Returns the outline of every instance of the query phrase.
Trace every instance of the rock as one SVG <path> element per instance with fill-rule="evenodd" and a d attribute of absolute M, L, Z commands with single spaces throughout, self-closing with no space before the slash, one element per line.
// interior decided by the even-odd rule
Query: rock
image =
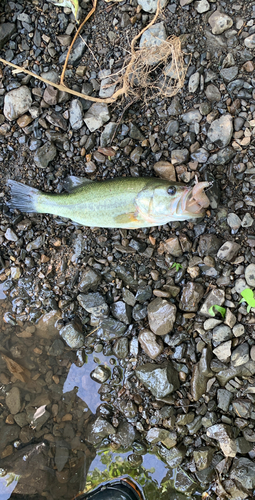
<path fill-rule="evenodd" d="M 212 34 L 217 35 L 221 34 L 225 31 L 232 27 L 233 23 L 232 19 L 227 15 L 217 10 L 213 12 L 213 14 L 209 17 L 208 21 L 212 29 Z"/>
<path fill-rule="evenodd" d="M 7 445 L 9 445 L 19 438 L 20 428 L 19 426 L 14 424 L 12 425 L 5 424 L 2 420 L 0 428 L 0 448 L 3 452 Z"/>
<path fill-rule="evenodd" d="M 104 298 L 100 293 L 96 292 L 97 293 L 90 293 L 86 295 L 84 294 L 79 294 L 77 297 L 78 302 L 80 303 L 81 307 L 94 316 L 94 317 L 102 319 L 107 317 L 109 314 L 109 308 Z"/>
<path fill-rule="evenodd" d="M 84 436 L 86 440 L 94 446 L 98 445 L 104 438 L 108 436 L 116 433 L 116 431 L 114 427 L 106 420 L 101 417 L 100 416 L 95 419 L 94 415 L 84 428 Z"/>
<path fill-rule="evenodd" d="M 211 84 L 207 86 L 205 92 L 207 99 L 212 102 L 220 102 L 221 98 L 221 94 L 217 87 L 215 85 Z"/>
<path fill-rule="evenodd" d="M 186 454 L 186 450 L 185 447 L 180 446 L 182 447 L 174 447 L 169 450 L 167 448 L 161 447 L 158 451 L 159 455 L 161 456 L 163 460 L 165 460 L 169 467 L 173 469 L 179 466 L 182 462 Z"/>
<path fill-rule="evenodd" d="M 125 418 L 129 420 L 133 420 L 136 416 L 137 412 L 137 408 L 136 404 L 132 401 L 129 401 L 121 400 L 119 404 L 119 408 L 121 412 L 125 415 Z"/>
<path fill-rule="evenodd" d="M 236 324 L 233 328 L 233 333 L 235 337 L 238 337 L 244 334 L 245 330 L 244 325 L 240 324 Z"/>
<path fill-rule="evenodd" d="M 55 457 L 55 463 L 58 471 L 61 472 L 64 468 L 64 467 L 68 460 L 69 456 L 69 450 L 66 446 L 62 446 L 62 444 L 61 442 L 61 446 L 56 446 Z"/>
<path fill-rule="evenodd" d="M 214 449 L 211 447 L 205 446 L 194 450 L 193 455 L 197 470 L 201 471 L 209 467 L 211 464 L 213 457 L 214 453 Z"/>
<path fill-rule="evenodd" d="M 144 136 L 136 125 L 131 122 L 130 127 L 129 136 L 133 139 L 137 141 L 143 141 L 145 140 L 145 136 Z"/>
<path fill-rule="evenodd" d="M 36 336 L 41 337 L 39 338 L 50 339 L 56 337 L 58 334 L 58 329 L 56 328 L 56 324 L 58 320 L 62 317 L 60 312 L 56 310 L 53 310 L 49 312 L 40 317 L 39 321 L 36 325 Z"/>
<path fill-rule="evenodd" d="M 254 462 L 254 461 L 249 459 L 245 457 L 239 457 L 234 459 L 229 475 L 231 479 L 235 480 L 239 484 L 246 490 L 251 490 L 255 488 Z"/>
<path fill-rule="evenodd" d="M 250 213 L 246 213 L 243 218 L 242 223 L 241 222 L 242 227 L 251 227 L 253 224 L 254 220 Z"/>
<path fill-rule="evenodd" d="M 213 289 L 208 295 L 200 310 L 200 314 L 204 316 L 211 317 L 210 313 L 208 312 L 211 306 L 218 305 L 220 306 L 223 305 L 225 298 L 225 294 L 224 290 L 218 289 Z"/>
<path fill-rule="evenodd" d="M 50 85 L 47 85 L 45 90 L 43 94 L 43 100 L 50 106 L 54 106 L 57 104 L 58 100 L 58 89 Z"/>
<path fill-rule="evenodd" d="M 111 374 L 111 370 L 106 366 L 102 365 L 98 365 L 91 373 L 90 375 L 93 380 L 101 384 L 102 384 L 105 382 L 110 378 Z"/>
<path fill-rule="evenodd" d="M 216 326 L 217 326 L 222 323 L 222 321 L 214 318 L 209 318 L 203 323 L 203 327 L 205 331 L 211 330 Z"/>
<path fill-rule="evenodd" d="M 35 163 L 37 167 L 45 169 L 51 161 L 53 161 L 57 154 L 57 152 L 56 148 L 53 143 L 47 142 L 35 152 L 34 159 L 34 163 Z"/>
<path fill-rule="evenodd" d="M 80 60 L 87 46 L 86 41 L 86 40 L 83 33 L 83 37 L 78 37 L 78 38 L 74 44 L 73 49 L 69 57 L 68 62 L 69 65 L 73 65 Z M 62 64 L 65 62 L 68 50 L 66 50 L 59 58 L 59 63 Z"/>
<path fill-rule="evenodd" d="M 217 424 L 212 426 L 207 429 L 207 436 L 218 441 L 222 451 L 225 456 L 230 457 L 235 457 L 236 455 L 236 449 L 235 442 L 232 438 L 232 434 L 231 427 L 227 425 L 223 424 Z"/>
<path fill-rule="evenodd" d="M 84 337 L 82 333 L 81 333 L 70 323 L 60 329 L 59 333 L 63 339 L 71 349 L 78 349 L 84 345 Z"/>
<path fill-rule="evenodd" d="M 250 352 L 250 356 L 252 361 L 255 361 L 255 346 L 254 344 L 251 348 Z"/>
<path fill-rule="evenodd" d="M 7 240 L 10 241 L 16 242 L 18 240 L 18 236 L 16 234 L 11 228 L 7 228 L 7 229 L 4 235 Z"/>
<path fill-rule="evenodd" d="M 227 363 L 229 361 L 231 354 L 231 347 L 232 343 L 231 340 L 228 341 L 221 344 L 213 350 L 213 352 L 219 360 L 223 362 L 223 363 Z"/>
<path fill-rule="evenodd" d="M 135 373 L 139 380 L 144 384 L 146 388 L 150 390 L 153 395 L 157 398 L 163 398 L 173 392 L 179 388 L 179 380 L 177 371 L 173 367 L 172 363 L 170 361 L 166 361 L 160 365 L 148 363 L 145 364 L 140 367 L 136 368 Z"/>
<path fill-rule="evenodd" d="M 28 111 L 32 104 L 32 98 L 30 89 L 26 86 L 22 86 L 9 92 L 5 94 L 4 103 L 4 109 L 3 111 L 6 118 L 11 121 L 16 119 L 20 116 L 24 114 Z"/>
<path fill-rule="evenodd" d="M 195 93 L 198 88 L 200 80 L 200 74 L 199 72 L 195 72 L 194 74 L 190 76 L 188 85 L 188 89 L 190 93 Z"/>
<path fill-rule="evenodd" d="M 125 450 L 129 449 L 137 437 L 137 433 L 138 434 L 136 430 L 132 424 L 126 421 L 121 421 L 118 427 L 117 432 L 114 436 L 111 436 L 111 440 L 118 448 L 120 447 L 124 449 Z"/>
<path fill-rule="evenodd" d="M 90 132 L 93 132 L 101 127 L 102 125 L 110 120 L 110 115 L 107 104 L 103 103 L 94 103 L 85 114 L 84 121 L 88 128 L 89 128 Z"/>
<path fill-rule="evenodd" d="M 233 398 L 233 394 L 227 390 L 225 389 L 219 389 L 217 390 L 217 394 L 218 408 L 219 408 L 224 412 L 228 412 L 229 410 L 229 406 Z"/>
<path fill-rule="evenodd" d="M 115 356 L 119 359 L 127 359 L 129 352 L 128 343 L 128 339 L 124 337 L 120 337 L 122 338 L 117 339 L 114 344 L 113 347 L 113 352 Z"/>
<path fill-rule="evenodd" d="M 0 24 L 0 48 L 1 50 L 15 32 L 16 31 L 16 27 L 14 23 L 12 23 L 6 22 L 8 23 L 4 23 Z"/>
<path fill-rule="evenodd" d="M 101 277 L 98 275 L 96 271 L 89 267 L 87 267 L 83 273 L 80 281 L 78 287 L 79 291 L 86 293 L 86 292 L 90 290 L 95 291 L 101 281 Z"/>
<path fill-rule="evenodd" d="M 130 155 L 130 159 L 136 164 L 140 163 L 140 160 L 143 153 L 143 148 L 141 146 L 137 146 L 131 153 Z"/>
<path fill-rule="evenodd" d="M 40 76 L 45 79 L 53 83 L 59 83 L 59 75 L 56 71 L 52 70 L 50 70 L 46 72 L 42 72 Z"/>
<path fill-rule="evenodd" d="M 146 438 L 149 443 L 155 444 L 161 442 L 165 447 L 169 449 L 174 447 L 177 443 L 177 436 L 176 432 L 167 431 L 167 430 L 155 427 L 150 429 L 147 433 Z"/>
<path fill-rule="evenodd" d="M 183 109 L 181 105 L 180 101 L 178 97 L 174 97 L 172 100 L 170 105 L 167 110 L 169 116 L 176 116 L 180 115 L 183 111 Z"/>
<path fill-rule="evenodd" d="M 179 304 L 179 308 L 184 311 L 195 312 L 198 310 L 198 305 L 200 301 L 204 295 L 204 290 L 203 286 L 198 283 L 189 282 L 188 284 L 183 287 L 182 293 Z"/>
<path fill-rule="evenodd" d="M 171 137 L 175 135 L 179 130 L 179 122 L 176 120 L 171 120 L 167 123 L 165 131 L 166 135 L 170 136 Z"/>
<path fill-rule="evenodd" d="M 218 251 L 217 256 L 220 260 L 223 260 L 229 262 L 233 260 L 236 256 L 238 254 L 239 250 L 241 247 L 240 245 L 232 241 L 227 241 L 222 245 Z"/>
<path fill-rule="evenodd" d="M 255 264 L 249 264 L 245 269 L 245 278 L 247 282 L 248 285 L 252 287 L 255 287 Z"/>
<path fill-rule="evenodd" d="M 182 115 L 182 120 L 187 123 L 190 124 L 194 123 L 198 123 L 202 120 L 202 116 L 199 110 L 197 109 L 192 109 Z"/>
<path fill-rule="evenodd" d="M 155 163 L 153 167 L 156 174 L 161 178 L 172 182 L 176 182 L 176 178 L 175 169 L 173 165 L 169 162 L 165 161 L 160 161 L 156 163 Z"/>
<path fill-rule="evenodd" d="M 70 125 L 73 130 L 79 130 L 83 125 L 83 108 L 80 100 L 78 99 L 73 99 L 70 104 L 69 113 L 69 117 Z"/>
<path fill-rule="evenodd" d="M 238 67 L 236 66 L 231 66 L 233 67 L 225 68 L 220 70 L 220 75 L 222 76 L 223 80 L 227 82 L 228 83 L 236 78 L 238 74 Z"/>
<path fill-rule="evenodd" d="M 63 353 L 65 349 L 65 345 L 64 344 L 60 339 L 56 339 L 52 344 L 49 349 L 47 353 L 50 356 L 61 356 Z"/>
<path fill-rule="evenodd" d="M 229 308 L 227 308 L 226 311 L 224 322 L 224 323 L 232 329 L 236 322 L 236 318 L 234 314 L 233 314 Z"/>
<path fill-rule="evenodd" d="M 211 163 L 215 165 L 224 165 L 230 162 L 230 161 L 235 155 L 236 154 L 234 150 L 231 146 L 229 146 L 227 147 L 222 149 L 213 155 L 211 155 L 209 160 L 210 162 Z"/>
<path fill-rule="evenodd" d="M 213 342 L 214 346 L 218 346 L 221 343 L 231 339 L 233 337 L 231 329 L 229 326 L 220 324 L 222 325 L 216 326 L 213 330 Z"/>
<path fill-rule="evenodd" d="M 142 35 L 140 41 L 140 48 L 150 48 L 150 55 L 148 55 L 147 64 L 152 65 L 157 64 L 160 59 L 158 48 L 160 44 L 168 38 L 166 32 L 163 21 L 155 24 L 146 30 Z"/>
<path fill-rule="evenodd" d="M 144 351 L 151 359 L 155 359 L 162 353 L 164 349 L 164 345 L 162 340 L 149 330 L 145 329 L 140 332 L 138 336 L 138 340 L 141 346 Z"/>
<path fill-rule="evenodd" d="M 100 145 L 101 147 L 105 147 L 110 143 L 116 128 L 116 123 L 114 122 L 109 122 L 104 128 L 103 132 L 101 133 L 100 140 Z"/>
<path fill-rule="evenodd" d="M 145 301 L 150 300 L 150 299 L 152 295 L 152 289 L 150 285 L 143 285 L 145 284 L 138 286 L 137 292 L 134 299 L 142 304 L 144 304 Z"/>
<path fill-rule="evenodd" d="M 138 5 L 140 5 L 145 12 L 151 13 L 155 13 L 157 9 L 157 0 L 140 0 L 138 1 Z M 162 8 L 163 10 L 169 0 L 161 0 L 160 3 L 161 10 Z"/>
<path fill-rule="evenodd" d="M 198 163 L 202 163 L 202 164 L 207 162 L 209 155 L 209 154 L 206 149 L 202 148 L 200 148 L 195 151 L 195 152 L 191 154 L 191 158 L 193 161 L 197 161 Z"/>
<path fill-rule="evenodd" d="M 122 301 L 118 301 L 111 305 L 111 311 L 113 316 L 117 319 L 128 325 L 129 324 L 131 323 L 132 319 L 132 309 L 129 305 Z"/>
<path fill-rule="evenodd" d="M 7 392 L 5 400 L 7 406 L 9 410 L 12 415 L 15 415 L 20 412 L 21 406 L 21 398 L 20 391 L 18 387 L 12 387 L 9 392 Z"/>
<path fill-rule="evenodd" d="M 189 157 L 189 153 L 188 149 L 175 149 L 171 151 L 171 161 L 173 165 L 177 165 L 188 162 Z"/>
<path fill-rule="evenodd" d="M 255 34 L 253 34 L 251 35 L 246 38 L 245 38 L 244 42 L 245 46 L 249 49 L 254 49 L 255 47 Z"/>
<path fill-rule="evenodd" d="M 180 0 L 180 4 L 181 6 L 185 6 L 193 2 L 193 0 Z"/>
<path fill-rule="evenodd" d="M 213 121 L 208 131 L 208 139 L 219 147 L 224 147 L 228 145 L 230 141 L 232 136 L 233 130 L 232 116 L 228 114 L 224 114 L 218 119 Z"/>
<path fill-rule="evenodd" d="M 101 83 L 99 93 L 99 97 L 104 99 L 112 97 L 114 93 L 116 86 L 116 82 L 115 84 L 112 78 L 103 78 L 101 81 Z"/>
<path fill-rule="evenodd" d="M 176 314 L 177 309 L 175 305 L 171 303 L 164 299 L 158 297 L 151 302 L 148 307 L 148 319 L 151 331 L 157 335 L 165 335 L 172 331 L 175 320 Z"/>
<path fill-rule="evenodd" d="M 250 348 L 248 344 L 249 343 L 245 343 L 240 345 L 232 352 L 231 359 L 231 364 L 236 367 L 236 366 L 240 366 L 248 362 L 250 358 L 249 354 Z"/>
<path fill-rule="evenodd" d="M 208 1 L 206 0 L 202 0 L 195 2 L 195 8 L 199 14 L 205 13 L 206 12 L 210 10 L 210 5 Z"/>
<path fill-rule="evenodd" d="M 125 324 L 112 318 L 111 318 L 100 321 L 99 328 L 97 331 L 97 337 L 103 339 L 107 341 L 113 340 L 119 337 L 123 336 L 126 331 L 127 328 Z"/>
<path fill-rule="evenodd" d="M 164 248 L 165 252 L 175 257 L 179 257 L 183 254 L 181 246 L 179 240 L 177 236 L 173 236 L 165 241 L 164 244 Z"/>
<path fill-rule="evenodd" d="M 207 255 L 214 256 L 215 256 L 222 243 L 222 240 L 217 237 L 216 235 L 212 234 L 202 234 L 199 239 L 198 252 L 199 256 L 203 257 Z"/>

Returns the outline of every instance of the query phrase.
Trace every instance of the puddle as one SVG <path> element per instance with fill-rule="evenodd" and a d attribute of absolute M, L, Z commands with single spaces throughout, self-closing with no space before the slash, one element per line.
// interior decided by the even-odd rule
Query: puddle
<path fill-rule="evenodd" d="M 171 470 L 157 455 L 154 448 L 149 449 L 142 443 L 141 448 L 125 449 L 115 449 L 107 437 L 94 446 L 86 440 L 86 433 L 91 419 L 99 407 L 103 412 L 107 411 L 107 401 L 111 401 L 112 386 L 117 393 L 122 387 L 125 374 L 124 365 L 111 354 L 107 357 L 101 352 L 86 354 L 83 366 L 80 358 L 60 338 L 58 331 L 51 326 L 43 330 L 43 336 L 38 336 L 35 324 L 19 321 L 15 325 L 15 308 L 21 299 L 17 297 L 10 303 L 4 292 L 6 286 L 1 282 L 0 287 L 0 405 L 3 410 L 0 416 L 0 500 L 7 500 L 11 498 L 31 498 L 57 500 L 71 500 L 78 492 L 90 490 L 105 481 L 128 474 L 142 486 L 146 500 L 173 500 L 184 500 L 202 498 L 192 481 L 184 496 L 183 492 L 174 490 L 175 484 L 183 484 L 187 479 L 183 470 L 183 479 L 178 478 L 179 470 Z M 99 365 L 109 370 L 110 379 L 102 385 L 91 379 L 90 373 Z M 123 379 L 116 378 L 116 369 Z"/>

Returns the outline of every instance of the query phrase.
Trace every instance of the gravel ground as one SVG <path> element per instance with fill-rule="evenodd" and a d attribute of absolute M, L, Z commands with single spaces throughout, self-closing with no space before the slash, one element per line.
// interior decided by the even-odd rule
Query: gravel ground
<path fill-rule="evenodd" d="M 255 497 L 255 303 L 252 292 L 255 288 L 254 176 L 255 98 L 255 1 L 170 0 L 154 26 L 152 35 L 164 40 L 169 35 L 181 36 L 185 65 L 189 64 L 183 89 L 172 99 L 133 102 L 123 99 L 112 105 L 95 104 L 56 90 L 23 73 L 13 74 L 9 66 L 0 65 L 0 296 L 1 301 L 0 332 L 0 468 L 21 477 L 14 492 L 34 498 L 71 499 L 81 487 L 81 469 L 84 478 L 97 450 L 125 452 L 123 465 L 110 474 L 128 472 L 141 481 L 141 472 L 147 469 L 145 457 L 158 457 L 156 467 L 166 472 L 159 492 L 155 490 L 157 481 L 144 481 L 146 497 L 170 498 L 168 488 L 176 488 L 171 499 L 204 498 L 238 500 Z M 97 180 L 120 176 L 155 175 L 188 183 L 197 176 L 199 180 L 215 180 L 209 195 L 212 204 L 204 219 L 197 222 L 177 222 L 161 227 L 134 231 L 86 228 L 54 216 L 12 213 L 8 210 L 6 180 L 12 178 L 48 192 L 62 192 L 66 177 L 71 174 Z M 129 0 L 114 5 L 99 1 L 95 15 L 85 26 L 70 59 L 65 82 L 74 90 L 97 97 L 112 96 L 117 81 L 108 77 L 120 71 L 128 54 L 131 40 L 153 17 L 155 1 Z M 41 0 L 2 1 L 0 9 L 0 57 L 58 83 L 67 49 L 75 32 L 75 21 L 71 12 Z M 87 488 L 108 477 L 90 472 Z M 80 3 L 82 19 L 91 5 L 84 0 Z M 249 303 L 240 301 L 244 289 L 250 289 Z M 208 310 L 215 305 L 225 308 L 212 316 Z"/>

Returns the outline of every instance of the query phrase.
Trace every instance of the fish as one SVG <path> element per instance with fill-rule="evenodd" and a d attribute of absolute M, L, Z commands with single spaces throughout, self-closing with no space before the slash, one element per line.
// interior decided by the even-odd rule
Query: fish
<path fill-rule="evenodd" d="M 11 192 L 11 198 L 8 204 L 10 209 L 18 209 L 23 212 L 30 212 L 55 215 L 71 219 L 74 222 L 88 227 L 119 228 L 133 229 L 160 226 L 173 221 L 181 221 L 203 217 L 210 202 L 204 190 L 210 186 L 210 182 L 197 182 L 193 187 L 153 177 L 122 177 L 101 181 L 92 181 L 87 179 L 70 176 L 66 185 L 67 192 L 59 194 L 47 193 L 13 180 L 7 182 Z"/>

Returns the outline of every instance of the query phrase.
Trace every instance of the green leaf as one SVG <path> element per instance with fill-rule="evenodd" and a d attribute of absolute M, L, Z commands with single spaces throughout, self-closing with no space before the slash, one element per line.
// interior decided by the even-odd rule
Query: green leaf
<path fill-rule="evenodd" d="M 66 7 L 71 9 L 73 13 L 76 20 L 77 22 L 77 16 L 79 7 L 79 3 L 78 0 L 51 0 L 52 3 L 57 6 L 62 7 Z"/>
<path fill-rule="evenodd" d="M 251 308 L 255 308 L 255 302 L 254 291 L 249 288 L 247 288 L 241 292 L 242 299 L 238 302 L 240 303 L 245 301 L 247 304 L 247 312 L 249 313 L 251 309 Z"/>
<path fill-rule="evenodd" d="M 221 314 L 221 315 L 223 319 L 225 318 L 226 310 L 225 308 L 218 305 L 214 305 L 210 307 L 208 311 L 210 315 L 213 315 L 211 316 L 215 317 L 215 314 L 214 309 Z"/>
<path fill-rule="evenodd" d="M 182 266 L 180 263 L 174 262 L 171 267 L 171 268 L 175 268 L 176 272 L 178 272 L 180 268 L 181 270 Z"/>

